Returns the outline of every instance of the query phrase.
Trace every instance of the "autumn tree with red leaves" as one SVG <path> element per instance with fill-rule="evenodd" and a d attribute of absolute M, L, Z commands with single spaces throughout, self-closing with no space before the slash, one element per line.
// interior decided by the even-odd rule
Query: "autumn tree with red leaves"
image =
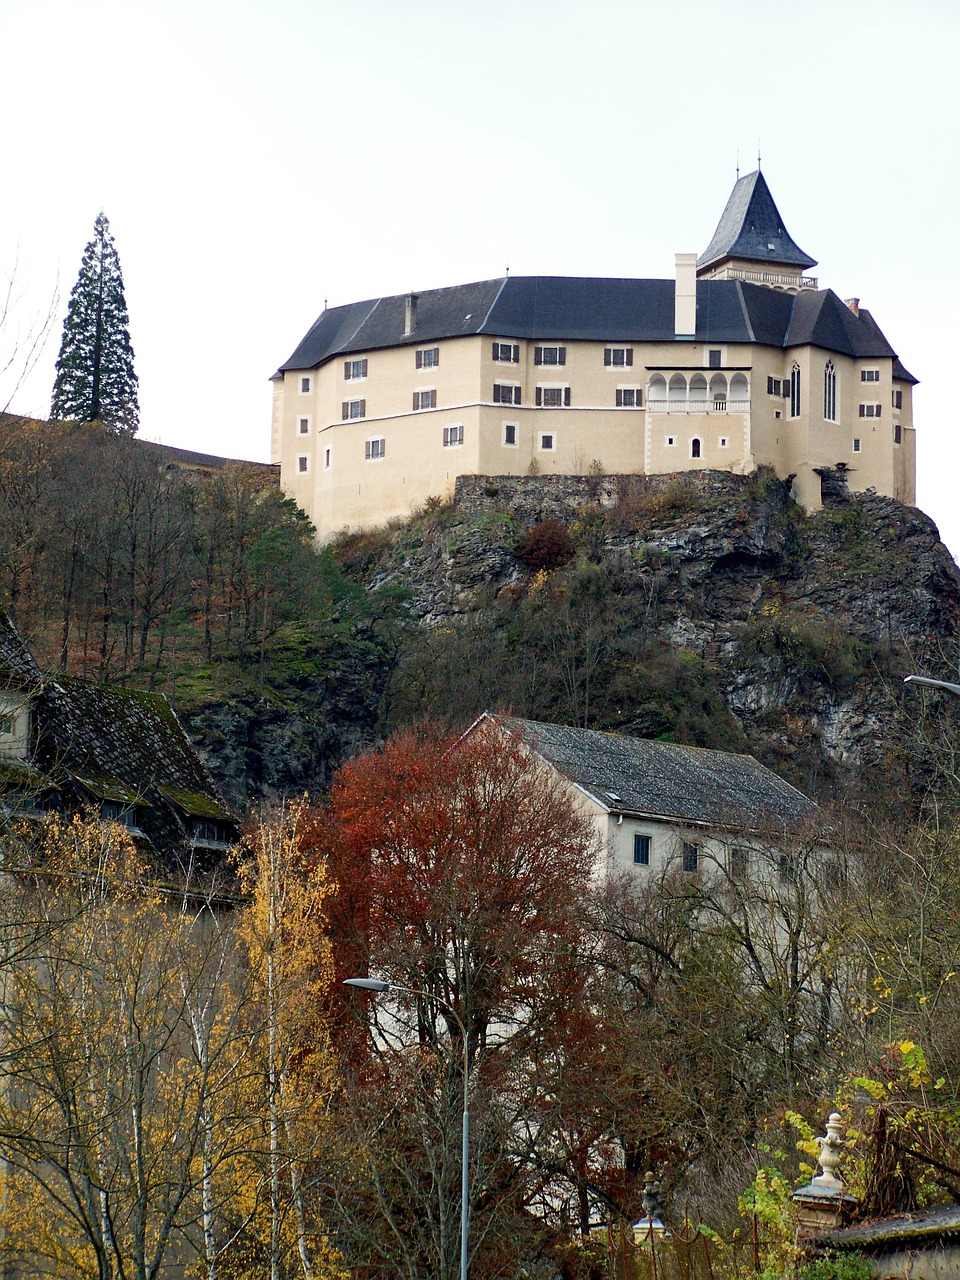
<path fill-rule="evenodd" d="M 342 1128 L 366 1163 L 366 1178 L 341 1184 L 341 1220 L 368 1264 L 389 1265 L 407 1277 L 455 1277 L 459 1250 L 459 1127 L 464 1047 L 459 1023 L 466 1029 L 474 1128 L 471 1158 L 471 1273 L 500 1272 L 542 1246 L 540 1210 L 552 1172 L 550 1098 L 582 1031 L 582 911 L 597 853 L 595 832 L 560 781 L 508 733 L 483 725 L 457 740 L 426 727 L 397 734 L 380 750 L 345 765 L 332 789 L 326 834 L 339 887 L 338 950 L 354 967 L 415 991 L 365 1003 L 370 1029 L 364 1060 L 354 1065 L 352 1102 Z"/>

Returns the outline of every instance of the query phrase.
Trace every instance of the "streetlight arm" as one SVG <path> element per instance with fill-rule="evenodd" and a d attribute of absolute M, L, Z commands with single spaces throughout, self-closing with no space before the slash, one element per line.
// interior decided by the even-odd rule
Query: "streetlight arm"
<path fill-rule="evenodd" d="M 924 686 L 934 688 L 948 692 L 957 697 L 960 697 L 960 684 L 951 683 L 919 676 L 912 675 L 905 678 L 904 683 Z"/>

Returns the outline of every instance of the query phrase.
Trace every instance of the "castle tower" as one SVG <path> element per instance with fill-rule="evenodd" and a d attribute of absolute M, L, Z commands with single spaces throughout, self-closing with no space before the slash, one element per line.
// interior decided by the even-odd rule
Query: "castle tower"
<path fill-rule="evenodd" d="M 760 169 L 738 179 L 731 193 L 710 244 L 697 261 L 697 274 L 700 279 L 738 279 L 791 292 L 817 288 L 817 279 L 802 275 L 803 269 L 816 266 L 816 261 L 800 249 L 789 235 Z"/>

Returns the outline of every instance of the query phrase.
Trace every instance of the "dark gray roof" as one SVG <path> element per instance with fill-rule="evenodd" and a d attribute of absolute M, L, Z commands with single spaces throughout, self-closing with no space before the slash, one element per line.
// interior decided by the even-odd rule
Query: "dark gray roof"
<path fill-rule="evenodd" d="M 404 333 L 405 296 L 400 295 L 329 309 L 322 314 L 280 371 L 314 369 L 333 358 L 390 347 L 428 343 L 459 336 L 485 334 L 505 339 L 675 342 L 674 281 L 649 279 L 551 277 L 510 277 L 422 292 L 418 295 L 416 327 L 408 337 Z M 805 291 L 795 295 L 736 280 L 698 280 L 697 285 L 697 341 L 710 343 L 755 343 L 784 348 L 810 343 L 858 358 L 877 358 L 895 354 L 872 318 L 864 309 L 856 316 L 831 290 Z"/>
<path fill-rule="evenodd" d="M 5 610 L 0 609 L 0 684 L 22 687 L 38 683 L 42 680 L 42 673 L 26 644 L 7 614 Z"/>
<path fill-rule="evenodd" d="M 812 1243 L 819 1248 L 860 1250 L 876 1252 L 904 1245 L 919 1247 L 934 1245 L 940 1238 L 960 1235 L 960 1205 L 953 1204 L 933 1207 L 852 1227 L 842 1228 L 822 1233 Z"/>
<path fill-rule="evenodd" d="M 752 757 L 620 735 L 487 714 L 486 718 L 521 736 L 524 742 L 607 810 L 735 829 L 752 830 L 801 825 L 819 817 L 818 806 Z"/>
<path fill-rule="evenodd" d="M 170 469 L 180 468 L 209 471 L 217 470 L 236 465 L 253 468 L 258 471 L 279 476 L 279 468 L 276 464 L 212 455 L 144 439 L 137 437 L 135 441 L 136 445 L 156 457 L 159 463 Z"/>
<path fill-rule="evenodd" d="M 698 260 L 698 267 L 705 268 L 729 257 L 747 260 L 774 266 L 779 265 L 804 268 L 815 266 L 817 262 L 799 248 L 788 233 L 762 173 L 758 170 L 737 179 L 710 244 Z"/>

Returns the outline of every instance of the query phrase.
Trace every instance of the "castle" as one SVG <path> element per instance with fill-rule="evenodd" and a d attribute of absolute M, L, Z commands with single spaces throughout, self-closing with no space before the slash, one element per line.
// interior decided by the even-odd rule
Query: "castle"
<path fill-rule="evenodd" d="M 911 393 L 915 383 L 867 310 L 855 298 L 844 301 L 805 272 L 817 264 L 789 236 L 761 171 L 739 177 L 705 253 L 676 255 L 674 279 L 507 277 L 327 308 L 274 376 L 272 461 L 280 466 L 282 488 L 308 513 L 323 540 L 345 527 L 366 528 L 409 513 L 431 496 L 451 496 L 457 475 L 588 474 L 654 474 L 712 467 L 747 475 L 763 464 L 794 478 L 794 496 L 810 511 L 820 507 L 821 468 L 845 470 L 851 485 L 915 503 L 915 444 Z"/>

